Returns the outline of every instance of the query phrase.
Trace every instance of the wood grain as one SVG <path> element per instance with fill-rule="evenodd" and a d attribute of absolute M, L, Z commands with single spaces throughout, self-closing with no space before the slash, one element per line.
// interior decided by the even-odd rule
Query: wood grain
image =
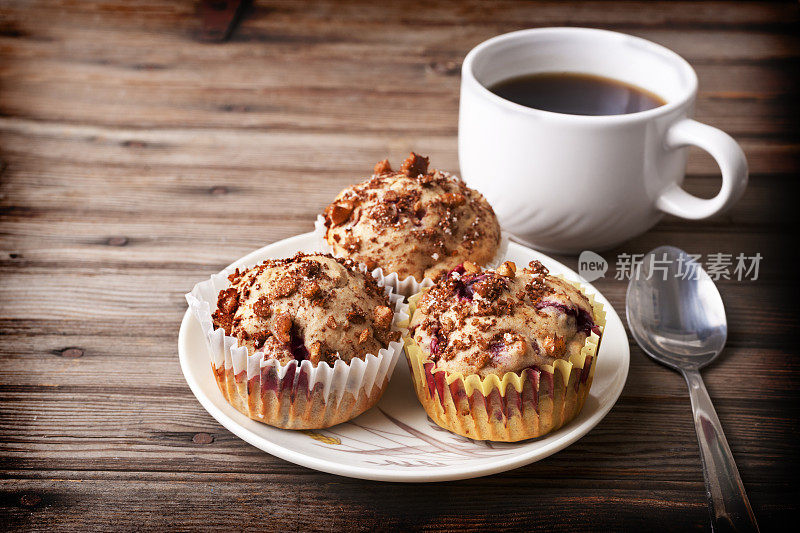
<path fill-rule="evenodd" d="M 729 213 L 709 221 L 689 222 L 668 216 L 644 236 L 602 254 L 613 264 L 618 253 L 642 253 L 665 242 L 695 252 L 763 253 L 758 281 L 720 281 L 731 331 L 724 357 L 703 372 L 763 531 L 779 529 L 797 511 L 800 416 L 795 219 L 800 147 L 800 10 L 795 2 L 461 2 L 255 1 L 228 43 L 201 43 L 195 2 L 101 0 L 0 2 L 0 528 L 33 530 L 269 529 L 274 530 L 664 530 L 709 529 L 702 475 L 685 384 L 679 376 L 653 363 L 632 343 L 630 377 L 618 404 L 596 429 L 570 447 L 539 463 L 487 478 L 447 483 L 402 485 L 354 480 L 315 472 L 265 454 L 234 437 L 206 413 L 187 388 L 177 361 L 176 339 L 187 292 L 194 283 L 256 247 L 312 229 L 314 217 L 340 189 L 363 177 L 379 158 L 398 160 L 411 149 L 430 154 L 435 167 L 458 172 L 456 143 L 460 62 L 474 44 L 499 33 L 537 26 L 589 26 L 620 30 L 665 44 L 691 61 L 701 78 L 696 118 L 732 133 L 747 153 L 752 179 L 745 196 Z M 707 155 L 691 152 L 686 188 L 699 196 L 712 197 L 719 188 L 718 168 Z M 596 283 L 624 318 L 625 281 L 608 277 Z M 557 257 L 574 268 L 575 257 Z"/>

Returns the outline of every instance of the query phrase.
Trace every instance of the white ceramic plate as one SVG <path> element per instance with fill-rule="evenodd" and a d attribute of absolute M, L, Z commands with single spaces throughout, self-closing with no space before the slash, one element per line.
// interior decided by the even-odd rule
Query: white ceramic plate
<path fill-rule="evenodd" d="M 241 414 L 226 402 L 213 379 L 205 342 L 199 323 L 187 310 L 182 322 L 179 337 L 179 356 L 184 375 L 193 392 L 205 409 L 226 428 L 247 442 L 282 459 L 314 469 L 344 476 L 382 481 L 427 482 L 471 478 L 509 470 L 544 458 L 570 445 L 591 430 L 611 410 L 624 386 L 629 368 L 629 345 L 622 322 L 607 300 L 571 270 L 547 256 L 511 242 L 506 258 L 524 266 L 532 259 L 539 259 L 550 271 L 584 283 L 605 307 L 607 320 L 590 394 L 579 416 L 569 424 L 543 438 L 516 443 L 498 443 L 474 441 L 443 430 L 429 420 L 414 393 L 407 365 L 403 358 L 399 361 L 385 394 L 376 406 L 350 422 L 322 430 L 310 431 L 294 431 L 278 429 L 252 420 Z M 252 265 L 265 259 L 290 256 L 299 251 L 315 251 L 316 242 L 310 233 L 283 240 L 260 249 L 235 262 L 231 266 Z"/>

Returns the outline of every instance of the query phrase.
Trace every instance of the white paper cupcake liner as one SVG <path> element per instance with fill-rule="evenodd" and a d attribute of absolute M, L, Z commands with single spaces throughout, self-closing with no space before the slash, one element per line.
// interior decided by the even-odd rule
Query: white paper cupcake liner
<path fill-rule="evenodd" d="M 387 285 L 392 287 L 396 293 L 409 297 L 433 285 L 433 281 L 428 278 L 424 278 L 422 282 L 417 281 L 414 276 L 408 276 L 404 279 L 400 279 L 397 273 L 391 272 L 387 274 L 379 267 L 371 271 L 374 277 L 380 276 L 385 280 Z M 501 229 L 501 237 L 497 252 L 492 260 L 484 265 L 479 265 L 485 268 L 496 268 L 505 260 L 507 253 L 510 240 L 510 234 Z M 318 247 L 328 253 L 335 255 L 332 248 L 327 242 L 325 238 L 326 231 L 325 220 L 322 215 L 317 215 L 315 222 L 314 237 L 318 243 Z"/>
<path fill-rule="evenodd" d="M 236 337 L 227 336 L 222 328 L 214 329 L 211 314 L 216 307 L 219 292 L 230 285 L 228 277 L 234 270 L 229 268 L 196 285 L 186 296 L 190 309 L 201 325 L 207 344 L 211 364 L 222 393 L 233 406 L 251 418 L 276 426 L 291 429 L 317 429 L 340 423 L 353 418 L 377 402 L 392 374 L 403 347 L 402 341 L 392 342 L 376 354 L 367 354 L 364 360 L 354 357 L 349 364 L 338 359 L 332 367 L 326 362 L 319 362 L 316 367 L 308 360 L 283 364 L 273 359 L 265 359 L 262 350 L 249 355 L 246 347 L 239 346 Z M 405 335 L 405 330 L 397 325 L 408 321 L 407 305 L 401 295 L 395 293 L 392 285 L 379 273 L 371 272 L 372 276 L 384 290 L 394 308 L 393 330 Z M 362 272 L 367 272 L 365 265 L 358 265 Z"/>

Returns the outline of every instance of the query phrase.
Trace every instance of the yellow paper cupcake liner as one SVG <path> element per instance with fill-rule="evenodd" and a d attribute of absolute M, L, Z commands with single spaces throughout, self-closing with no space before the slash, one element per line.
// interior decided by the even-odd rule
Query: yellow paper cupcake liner
<path fill-rule="evenodd" d="M 601 304 L 579 284 L 560 276 L 556 276 L 574 285 L 591 301 L 594 323 L 600 327 L 601 335 L 592 332 L 579 353 L 566 360 L 556 360 L 554 364 L 535 369 L 527 369 L 520 374 L 508 372 L 501 377 L 494 375 L 484 377 L 433 369 L 434 364 L 410 336 L 404 336 L 405 350 L 417 396 L 431 419 L 444 428 L 471 439 L 513 442 L 542 436 L 573 420 L 582 409 L 592 383 L 598 350 L 605 324 L 605 313 Z M 417 302 L 426 289 L 409 299 L 409 317 L 413 317 Z"/>

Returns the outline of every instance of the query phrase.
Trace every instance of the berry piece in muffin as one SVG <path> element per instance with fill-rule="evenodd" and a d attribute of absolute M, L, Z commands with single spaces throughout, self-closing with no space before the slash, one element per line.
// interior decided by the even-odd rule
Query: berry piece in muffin
<path fill-rule="evenodd" d="M 420 281 L 425 277 L 435 279 L 465 261 L 484 264 L 495 258 L 500 242 L 500 228 L 492 208 L 481 194 L 465 185 L 460 179 L 444 172 L 428 168 L 429 159 L 412 152 L 397 171 L 393 171 L 388 160 L 376 163 L 371 179 L 346 189 L 325 210 L 326 240 L 336 253 L 364 263 L 370 268 L 382 267 L 386 273 L 395 272 L 402 279 L 410 275 Z"/>
<path fill-rule="evenodd" d="M 265 359 L 276 359 L 281 363 L 308 360 L 315 366 L 323 360 L 332 366 L 338 358 L 348 363 L 354 358 L 364 359 L 368 353 L 376 354 L 390 342 L 399 340 L 399 332 L 392 330 L 393 313 L 392 306 L 384 291 L 371 276 L 360 271 L 355 262 L 326 255 L 312 255 L 299 253 L 290 259 L 269 260 L 244 271 L 237 270 L 229 276 L 230 287 L 219 292 L 216 311 L 211 315 L 214 326 L 225 330 L 226 335 L 236 337 L 240 346 L 246 346 L 250 354 L 263 350 Z"/>
<path fill-rule="evenodd" d="M 520 373 L 528 368 L 540 368 L 550 365 L 557 359 L 567 360 L 580 352 L 591 332 L 601 333 L 594 322 L 591 302 L 575 285 L 550 275 L 541 263 L 534 261 L 526 268 L 518 270 L 513 262 L 505 262 L 495 271 L 483 270 L 471 263 L 458 266 L 425 293 L 419 300 L 410 324 L 414 340 L 434 364 L 434 369 L 484 377 L 493 374 L 501 377 L 508 372 Z"/>

